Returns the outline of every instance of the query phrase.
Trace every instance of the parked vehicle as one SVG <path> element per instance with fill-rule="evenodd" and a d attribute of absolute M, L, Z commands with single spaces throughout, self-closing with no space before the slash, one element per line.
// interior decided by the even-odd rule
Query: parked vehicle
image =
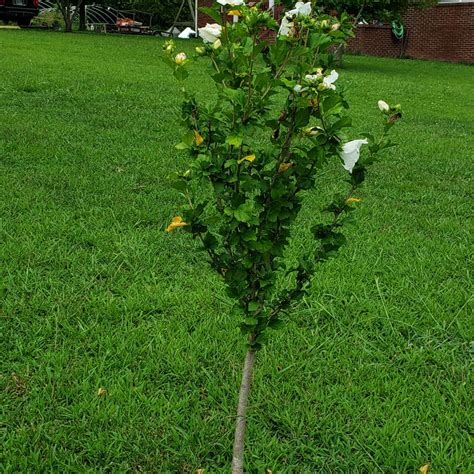
<path fill-rule="evenodd" d="M 20 26 L 28 26 L 33 18 L 39 13 L 39 0 L 0 0 L 0 20 L 6 23 L 11 22 L 16 22 Z"/>

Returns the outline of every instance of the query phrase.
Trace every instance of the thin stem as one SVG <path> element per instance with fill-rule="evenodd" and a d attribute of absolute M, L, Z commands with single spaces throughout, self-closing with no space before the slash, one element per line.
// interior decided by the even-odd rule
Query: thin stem
<path fill-rule="evenodd" d="M 255 352 L 251 347 L 247 352 L 243 369 L 240 389 L 235 432 L 232 465 L 232 474 L 243 474 L 244 458 L 244 450 L 246 426 L 246 415 L 248 398 L 250 390 L 253 370 L 255 359 Z M 254 338 L 253 334 L 250 338 Z"/>

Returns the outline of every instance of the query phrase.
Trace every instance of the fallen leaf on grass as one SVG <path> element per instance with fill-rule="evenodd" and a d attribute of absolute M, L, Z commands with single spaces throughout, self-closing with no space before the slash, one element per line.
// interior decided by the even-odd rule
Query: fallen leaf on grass
<path fill-rule="evenodd" d="M 97 394 L 99 397 L 103 397 L 106 396 L 107 392 L 108 391 L 104 388 L 102 387 L 98 390 Z"/>
<path fill-rule="evenodd" d="M 26 381 L 15 373 L 14 371 L 11 375 L 11 379 L 13 382 L 14 386 L 12 391 L 17 395 L 22 395 L 25 393 L 26 389 Z"/>

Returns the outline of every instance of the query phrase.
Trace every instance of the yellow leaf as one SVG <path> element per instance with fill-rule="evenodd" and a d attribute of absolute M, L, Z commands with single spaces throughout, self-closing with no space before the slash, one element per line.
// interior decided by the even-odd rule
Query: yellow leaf
<path fill-rule="evenodd" d="M 278 172 L 281 173 L 285 172 L 294 165 L 292 164 L 294 163 L 289 162 L 291 163 L 281 163 L 279 167 Z"/>
<path fill-rule="evenodd" d="M 100 387 L 97 393 L 97 394 L 99 397 L 103 397 L 107 395 L 107 390 L 105 388 L 101 387 Z"/>
<path fill-rule="evenodd" d="M 180 216 L 175 216 L 172 220 L 172 221 L 166 229 L 166 232 L 170 232 L 177 228 L 183 227 L 189 225 L 189 224 L 184 221 L 183 220 Z"/>
<path fill-rule="evenodd" d="M 238 162 L 239 164 L 245 161 L 253 162 L 256 158 L 255 154 L 251 154 L 251 155 L 244 156 L 244 157 L 238 160 Z"/>
<path fill-rule="evenodd" d="M 198 130 L 194 130 L 194 134 L 195 140 L 196 145 L 198 146 L 203 143 L 203 138 L 200 134 Z"/>
<path fill-rule="evenodd" d="M 419 472 L 422 474 L 428 474 L 429 469 L 430 465 L 429 464 L 425 464 L 423 465 L 419 468 Z"/>
<path fill-rule="evenodd" d="M 358 198 L 351 197 L 346 200 L 346 204 L 358 203 L 362 201 L 362 199 Z"/>

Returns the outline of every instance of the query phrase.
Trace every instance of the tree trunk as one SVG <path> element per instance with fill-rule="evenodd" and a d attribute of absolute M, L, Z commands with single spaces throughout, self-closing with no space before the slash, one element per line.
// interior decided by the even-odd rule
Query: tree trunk
<path fill-rule="evenodd" d="M 86 10 L 85 8 L 86 6 L 84 1 L 82 1 L 79 6 L 79 31 L 85 31 L 86 29 Z"/>
<path fill-rule="evenodd" d="M 72 20 L 70 16 L 71 15 L 66 15 L 64 19 L 65 21 L 65 32 L 68 33 L 72 32 Z"/>
<path fill-rule="evenodd" d="M 232 465 L 232 474 L 243 474 L 244 456 L 244 449 L 246 426 L 246 414 L 248 398 L 250 389 L 255 357 L 255 351 L 250 348 L 247 352 L 243 369 L 240 389 L 235 432 Z"/>

